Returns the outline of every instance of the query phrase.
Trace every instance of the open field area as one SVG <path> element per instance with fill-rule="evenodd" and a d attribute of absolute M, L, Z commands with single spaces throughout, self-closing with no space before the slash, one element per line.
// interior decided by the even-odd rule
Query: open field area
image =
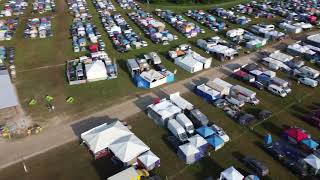
<path fill-rule="evenodd" d="M 159 174 L 162 178 L 175 179 L 197 180 L 203 179 L 209 176 L 218 177 L 220 172 L 224 169 L 232 165 L 245 174 L 249 174 L 250 170 L 245 167 L 239 160 L 242 156 L 250 154 L 263 161 L 270 169 L 270 179 L 299 179 L 273 158 L 262 149 L 263 137 L 266 133 L 271 133 L 276 140 L 279 136 L 284 126 L 296 126 L 304 128 L 316 139 L 320 138 L 319 134 L 317 129 L 299 119 L 298 115 L 308 111 L 310 108 L 319 107 L 320 95 L 319 89 L 313 89 L 293 83 L 293 93 L 286 98 L 277 97 L 265 91 L 259 91 L 257 97 L 261 100 L 261 104 L 257 106 L 246 105 L 244 109 L 248 112 L 252 112 L 256 109 L 270 109 L 273 113 L 273 117 L 257 126 L 253 125 L 254 129 L 250 131 L 250 128 L 241 126 L 233 120 L 226 116 L 223 111 L 207 103 L 197 96 L 192 93 L 182 95 L 209 117 L 210 121 L 214 122 L 225 129 L 230 136 L 231 142 L 227 143 L 222 149 L 216 152 L 211 152 L 210 156 L 206 157 L 199 162 L 189 166 L 185 165 L 175 154 L 165 140 L 165 138 L 168 134 L 167 130 L 159 127 L 142 112 L 126 120 L 133 127 L 132 131 L 146 143 L 161 159 L 161 166 L 152 173 Z M 80 146 L 77 142 L 72 142 L 43 154 L 25 161 L 28 168 L 29 172 L 25 173 L 21 163 L 5 169 L 1 171 L 1 177 L 6 177 L 5 179 L 65 179 L 104 179 L 110 175 L 109 162 L 106 158 L 98 161 L 93 160 L 84 146 Z M 241 82 L 227 78 L 227 82 L 242 84 Z M 284 73 L 280 76 L 285 77 Z"/>

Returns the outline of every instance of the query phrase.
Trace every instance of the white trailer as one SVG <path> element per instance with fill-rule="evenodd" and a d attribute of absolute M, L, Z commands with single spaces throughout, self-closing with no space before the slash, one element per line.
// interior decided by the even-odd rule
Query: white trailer
<path fill-rule="evenodd" d="M 230 95 L 232 95 L 236 96 L 240 99 L 245 101 L 246 102 L 251 103 L 255 105 L 256 105 L 260 102 L 259 101 L 256 97 L 256 92 L 253 91 L 244 87 L 239 85 L 236 85 L 230 88 Z"/>
<path fill-rule="evenodd" d="M 230 89 L 233 85 L 219 78 L 215 78 L 214 80 L 210 81 L 207 82 L 206 85 L 219 92 L 220 92 L 221 96 L 225 95 L 229 95 Z"/>
<path fill-rule="evenodd" d="M 177 122 L 185 129 L 188 134 L 193 134 L 194 132 L 194 127 L 192 122 L 191 121 L 185 114 L 181 113 L 177 115 L 176 118 Z"/>
<path fill-rule="evenodd" d="M 172 119 L 168 121 L 167 127 L 170 132 L 182 142 L 183 142 L 187 141 L 188 137 L 186 132 L 184 128 L 176 121 L 178 120 Z"/>

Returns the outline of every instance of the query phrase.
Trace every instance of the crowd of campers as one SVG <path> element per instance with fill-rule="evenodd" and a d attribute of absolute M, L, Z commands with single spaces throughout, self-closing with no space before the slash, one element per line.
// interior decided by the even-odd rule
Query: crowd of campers
<path fill-rule="evenodd" d="M 255 18 L 259 18 L 263 17 L 264 18 L 271 19 L 275 17 L 276 16 L 272 13 L 267 11 L 262 8 L 260 8 L 259 4 L 258 4 L 254 1 L 251 2 L 246 4 L 239 4 L 231 8 L 231 10 L 235 11 L 235 12 L 247 15 L 252 16 Z"/>
<path fill-rule="evenodd" d="M 18 19 L 9 19 L 5 20 L 0 20 L 0 41 L 9 40 L 11 40 L 17 28 L 18 24 Z"/>
<path fill-rule="evenodd" d="M 69 7 L 70 13 L 73 14 L 74 18 L 80 19 L 82 21 L 90 20 L 92 19 L 92 15 L 87 12 L 89 11 L 86 0 L 67 0 L 67 3 Z"/>
<path fill-rule="evenodd" d="M 0 16 L 3 17 L 18 16 L 24 13 L 22 12 L 27 8 L 28 4 L 25 0 L 10 0 L 4 4 L 3 10 L 0 12 Z"/>
<path fill-rule="evenodd" d="M 36 1 L 32 4 L 33 6 L 33 12 L 39 13 L 42 14 L 46 12 L 55 12 L 55 5 L 56 7 L 54 0 L 34 0 Z"/>
<path fill-rule="evenodd" d="M 168 52 L 168 56 L 172 59 L 174 63 L 183 69 L 191 73 L 199 72 L 199 71 L 210 68 L 211 67 L 212 59 L 211 57 L 209 58 L 204 57 L 199 54 L 191 49 L 191 46 L 187 44 L 183 44 L 181 45 L 180 45 L 174 50 Z"/>
<path fill-rule="evenodd" d="M 110 0 L 94 0 L 92 1 L 95 7 L 98 12 L 99 13 L 103 13 L 104 11 L 108 11 L 113 12 L 111 11 L 116 11 L 115 7 L 114 6 Z"/>
<path fill-rule="evenodd" d="M 91 53 L 90 57 L 84 56 L 82 56 L 77 59 L 67 61 L 67 66 L 66 71 L 68 79 L 70 85 L 79 84 L 89 82 L 112 79 L 117 78 L 117 72 L 118 74 L 116 63 L 112 61 L 104 51 L 99 51 Z"/>
<path fill-rule="evenodd" d="M 302 1 L 298 0 L 300 1 L 274 1 L 266 3 L 263 4 L 266 10 L 270 11 L 289 20 L 293 20 L 298 21 L 314 24 L 314 25 L 318 24 L 318 12 L 319 2 L 315 1 Z"/>
<path fill-rule="evenodd" d="M 266 135 L 264 139 L 264 147 L 267 152 L 277 160 L 281 162 L 285 166 L 295 174 L 299 175 L 300 177 L 304 177 L 308 176 L 309 177 L 316 176 L 320 174 L 320 166 L 319 168 L 320 160 L 320 154 L 319 143 L 320 143 L 319 139 L 316 139 L 309 134 L 303 129 L 298 127 L 290 127 L 283 131 L 279 140 L 273 141 L 271 135 Z"/>
<path fill-rule="evenodd" d="M 207 102 L 223 110 L 226 114 L 237 122 L 242 125 L 247 125 L 257 120 L 264 120 L 270 117 L 272 113 L 266 110 L 261 110 L 255 115 L 245 112 L 240 109 L 242 107 L 247 103 L 249 104 L 256 105 L 260 103 L 256 96 L 256 92 L 253 91 L 245 87 L 238 85 L 233 85 L 219 78 L 215 78 L 214 80 L 211 80 L 206 83 L 195 86 L 194 90 L 195 94 L 203 98 Z"/>
<path fill-rule="evenodd" d="M 233 48 L 235 47 L 234 46 L 228 43 L 219 37 L 217 36 L 213 37 L 212 37 L 207 40 L 202 39 L 198 39 L 196 43 L 199 48 L 203 49 L 206 53 L 211 54 L 217 58 L 222 61 L 229 60 L 231 60 L 238 56 L 238 50 Z"/>
<path fill-rule="evenodd" d="M 29 19 L 26 25 L 26 27 L 24 31 L 24 38 L 45 38 L 53 36 L 51 22 L 51 17 L 43 17 L 41 18 L 37 18 Z"/>
<path fill-rule="evenodd" d="M 284 20 L 284 21 L 279 23 L 279 28 L 284 30 L 285 32 L 290 33 L 296 34 L 300 33 L 304 30 L 307 30 L 313 28 L 313 27 L 314 26 L 309 23 L 299 22 L 295 23 L 291 21 L 288 21 Z"/>
<path fill-rule="evenodd" d="M 96 160 L 104 157 L 109 159 L 113 162 L 115 166 L 121 166 L 122 171 L 106 179 L 110 180 L 127 180 L 131 179 L 138 180 L 142 177 L 148 177 L 151 170 L 160 166 L 160 158 L 151 151 L 149 147 L 132 132 L 126 124 L 119 121 L 114 122 L 102 124 L 87 131 L 82 133 L 81 136 L 82 143 L 86 145 Z"/>
<path fill-rule="evenodd" d="M 318 80 L 320 73 L 319 71 L 308 66 L 304 65 L 304 61 L 300 60 L 295 60 L 295 58 L 294 57 L 279 51 L 275 51 L 271 53 L 265 53 L 264 58 L 262 58 L 261 62 L 270 68 L 270 69 L 275 70 L 282 70 L 290 74 L 295 78 L 296 78 L 298 82 L 304 84 L 308 86 L 314 87 L 318 86 Z M 288 47 L 290 48 L 286 51 L 292 54 L 294 54 L 299 53 L 291 46 Z"/>
<path fill-rule="evenodd" d="M 249 49 L 251 49 L 256 48 L 254 49 L 260 48 L 266 45 L 268 40 L 267 38 L 263 38 L 256 35 L 248 31 L 241 28 L 236 28 L 238 29 L 233 29 L 226 32 L 226 36 L 233 42 L 237 43 L 238 44 L 244 44 L 245 47 Z"/>
<path fill-rule="evenodd" d="M 207 150 L 211 147 L 212 149 L 216 151 L 223 147 L 225 143 L 226 143 L 230 140 L 228 135 L 224 131 L 222 128 L 215 124 L 209 122 L 208 117 L 202 113 L 199 109 L 196 108 L 189 102 L 182 97 L 181 97 L 179 92 L 170 95 L 169 99 L 156 99 L 154 103 L 148 106 L 147 110 L 148 112 L 148 116 L 158 125 L 169 130 L 170 134 L 166 139 L 173 148 L 177 153 L 178 157 L 182 159 L 187 164 L 191 164 L 196 162 L 206 155 Z"/>
<path fill-rule="evenodd" d="M 235 24 L 244 25 L 249 23 L 250 21 L 251 23 L 251 19 L 245 16 L 242 16 L 238 15 L 234 12 L 230 10 L 226 10 L 222 8 L 220 8 L 214 7 L 209 10 L 209 12 L 229 21 Z"/>
<path fill-rule="evenodd" d="M 192 22 L 188 21 L 182 16 L 177 14 L 170 10 L 166 10 L 156 9 L 155 12 L 155 14 L 167 22 L 173 27 L 183 34 L 184 36 L 188 38 L 195 37 L 200 33 L 205 33 L 204 29 L 201 29 L 199 26 Z"/>
<path fill-rule="evenodd" d="M 134 10 L 141 9 L 139 5 L 133 0 L 117 0 L 117 2 L 120 6 L 122 9 L 132 9 Z"/>
<path fill-rule="evenodd" d="M 16 69 L 14 64 L 15 52 L 15 48 L 11 47 L 8 47 L 0 46 L 0 70 L 6 70 L 7 68 L 7 66 L 9 66 L 10 74 L 11 78 L 16 78 Z"/>
<path fill-rule="evenodd" d="M 202 10 L 188 10 L 185 14 L 189 17 L 204 25 L 208 27 L 212 30 L 215 31 L 223 30 L 227 28 L 225 23 L 223 21 L 219 20 L 215 17 L 213 15 L 209 14 Z"/>
<path fill-rule="evenodd" d="M 167 83 L 171 83 L 175 81 L 174 75 L 172 72 L 168 71 L 165 67 L 161 62 L 161 60 L 157 53 L 153 52 L 144 55 L 143 57 L 139 58 L 132 59 L 128 59 L 127 64 L 128 69 L 131 76 L 133 80 L 137 87 L 142 88 L 153 88 Z"/>
<path fill-rule="evenodd" d="M 107 33 L 110 39 L 111 39 L 116 50 L 120 52 L 125 52 L 130 50 L 134 48 L 138 49 L 142 47 L 146 47 L 148 45 L 147 42 L 142 40 L 142 38 L 137 35 L 126 21 L 121 15 L 120 13 L 116 13 L 112 15 L 107 11 L 100 13 L 100 16 L 104 29 Z"/>
<path fill-rule="evenodd" d="M 135 11 L 128 14 L 130 18 L 131 19 L 140 27 L 147 36 L 151 39 L 153 43 L 160 43 L 164 45 L 168 45 L 170 41 L 176 40 L 179 38 L 178 37 L 170 32 L 169 32 L 164 23 L 154 18 L 153 18 L 152 14 L 146 12 L 140 9 Z"/>
<path fill-rule="evenodd" d="M 262 37 L 272 40 L 281 40 L 285 38 L 286 38 L 286 34 L 282 32 L 275 30 L 275 25 L 269 24 L 270 25 L 264 24 L 256 24 L 251 26 L 250 31 Z"/>
<path fill-rule="evenodd" d="M 75 52 L 86 51 L 89 44 L 87 41 L 88 40 L 91 42 L 89 43 L 98 44 L 99 50 L 104 50 L 105 46 L 105 43 L 99 38 L 101 38 L 101 34 L 98 31 L 97 27 L 91 23 L 89 22 L 82 22 L 80 19 L 74 18 L 73 23 L 70 30 L 71 31 L 72 39 L 72 43 L 74 51 Z"/>

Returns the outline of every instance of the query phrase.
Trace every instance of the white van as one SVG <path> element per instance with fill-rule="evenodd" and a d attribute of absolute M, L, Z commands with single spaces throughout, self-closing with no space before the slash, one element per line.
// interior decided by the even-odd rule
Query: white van
<path fill-rule="evenodd" d="M 192 122 L 191 121 L 185 114 L 181 113 L 177 115 L 176 118 L 177 122 L 186 130 L 188 134 L 193 134 L 194 132 L 194 127 Z"/>
<path fill-rule="evenodd" d="M 172 134 L 176 137 L 182 142 L 183 142 L 187 141 L 188 137 L 186 132 L 184 128 L 174 119 L 172 119 L 168 121 L 167 127 Z"/>
<path fill-rule="evenodd" d="M 286 91 L 281 87 L 274 84 L 270 84 L 268 87 L 268 90 L 272 93 L 279 96 L 284 97 L 288 96 L 287 95 Z"/>

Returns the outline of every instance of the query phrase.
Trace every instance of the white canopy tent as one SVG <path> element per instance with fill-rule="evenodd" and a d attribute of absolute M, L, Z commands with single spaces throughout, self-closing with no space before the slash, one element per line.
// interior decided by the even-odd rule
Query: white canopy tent
<path fill-rule="evenodd" d="M 204 145 L 208 144 L 206 140 L 201 136 L 198 134 L 197 134 L 189 138 L 188 139 L 188 140 L 190 143 L 191 144 L 197 148 L 202 147 Z"/>
<path fill-rule="evenodd" d="M 178 155 L 181 159 L 185 161 L 186 164 L 192 164 L 201 158 L 201 153 L 194 145 L 190 143 L 187 143 L 179 146 Z"/>
<path fill-rule="evenodd" d="M 132 134 L 120 138 L 111 144 L 109 148 L 114 154 L 117 158 L 121 160 L 122 162 L 127 163 L 138 157 L 138 156 L 147 151 L 151 149 L 146 145 L 137 137 L 133 134 Z"/>
<path fill-rule="evenodd" d="M 92 129 L 81 134 L 81 138 L 84 142 L 94 154 L 109 147 L 109 145 L 118 139 L 124 136 L 131 135 L 132 133 L 131 131 L 120 122 L 116 120 L 116 122 L 109 124 L 105 123 Z"/>
<path fill-rule="evenodd" d="M 305 158 L 304 159 L 305 162 L 309 165 L 315 170 L 315 174 L 317 174 L 319 172 L 320 168 L 320 159 L 316 156 L 313 154 L 311 154 Z"/>
<path fill-rule="evenodd" d="M 184 110 L 184 109 L 191 110 L 194 108 L 193 105 L 182 97 L 180 96 L 180 92 L 175 92 L 177 93 L 170 94 L 170 100 L 180 108 Z"/>
<path fill-rule="evenodd" d="M 103 61 L 99 60 L 95 61 L 90 64 L 87 64 L 85 65 L 86 73 L 88 81 L 94 81 L 103 80 L 107 79 L 107 72 L 106 67 Z"/>
<path fill-rule="evenodd" d="M 160 158 L 153 153 L 154 152 L 148 151 L 145 153 L 144 153 L 138 157 L 139 163 L 140 161 L 147 170 L 151 170 L 155 168 L 158 164 L 159 167 L 160 163 Z"/>
<path fill-rule="evenodd" d="M 222 172 L 221 172 L 219 180 L 243 180 L 244 176 L 232 166 L 230 167 Z"/>

